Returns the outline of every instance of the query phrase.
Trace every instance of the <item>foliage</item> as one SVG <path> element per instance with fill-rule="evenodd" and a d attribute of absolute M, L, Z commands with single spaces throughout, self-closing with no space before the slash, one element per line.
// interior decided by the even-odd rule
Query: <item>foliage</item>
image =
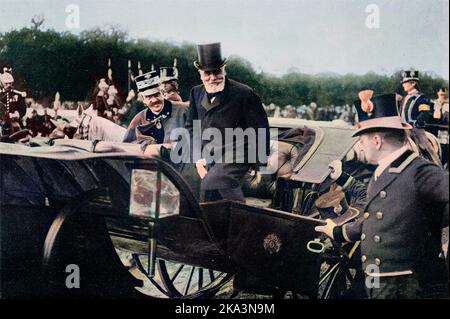
<path fill-rule="evenodd" d="M 140 61 L 144 72 L 148 72 L 153 64 L 155 68 L 172 65 L 175 57 L 179 71 L 182 98 L 188 99 L 191 88 L 200 83 L 198 74 L 192 63 L 196 58 L 196 46 L 190 43 L 174 44 L 166 42 L 130 39 L 126 33 L 116 26 L 101 29 L 97 28 L 85 31 L 78 35 L 65 32 L 59 33 L 53 30 L 41 30 L 41 21 L 36 19 L 34 26 L 0 34 L 0 64 L 12 65 L 18 87 L 27 90 L 32 97 L 51 99 L 58 90 L 63 100 L 89 100 L 92 89 L 98 79 L 107 76 L 108 59 L 111 59 L 114 80 L 122 90 L 122 96 L 126 94 L 128 83 L 128 60 L 132 61 L 132 73 L 138 75 L 137 62 Z M 299 105 L 315 102 L 321 105 L 336 105 L 351 104 L 357 97 L 357 92 L 368 87 L 378 93 L 389 92 L 402 92 L 400 81 L 400 70 L 391 76 L 379 75 L 371 72 L 364 75 L 349 74 L 342 76 L 331 74 L 307 75 L 293 70 L 280 78 L 263 72 L 257 73 L 249 61 L 237 56 L 231 56 L 228 61 L 227 72 L 230 77 L 251 86 L 261 97 L 265 104 L 274 103 L 278 105 Z M 421 88 L 424 93 L 433 96 L 439 87 L 448 86 L 448 81 L 431 74 L 421 74 Z"/>

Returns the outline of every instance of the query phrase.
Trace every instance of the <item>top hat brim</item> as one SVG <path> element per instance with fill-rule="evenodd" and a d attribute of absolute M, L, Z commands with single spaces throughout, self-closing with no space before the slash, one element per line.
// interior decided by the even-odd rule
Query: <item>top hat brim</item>
<path fill-rule="evenodd" d="M 221 63 L 216 66 L 205 66 L 201 65 L 198 61 L 194 61 L 193 63 L 196 68 L 200 70 L 207 71 L 211 71 L 216 70 L 220 68 L 226 64 L 227 60 L 225 57 Z"/>
<path fill-rule="evenodd" d="M 413 128 L 410 124 L 402 122 L 400 116 L 393 116 L 391 117 L 382 117 L 368 120 L 364 121 L 358 123 L 358 129 L 353 133 L 352 137 L 357 137 L 369 130 L 376 129 L 390 129 L 409 130 Z"/>

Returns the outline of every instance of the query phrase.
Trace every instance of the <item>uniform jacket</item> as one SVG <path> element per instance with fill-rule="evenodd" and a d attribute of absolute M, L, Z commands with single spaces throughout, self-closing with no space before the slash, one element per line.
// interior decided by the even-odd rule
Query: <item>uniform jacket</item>
<path fill-rule="evenodd" d="M 441 250 L 441 228 L 448 226 L 449 206 L 449 177 L 446 171 L 408 150 L 396 160 L 380 175 L 376 181 L 372 179 L 369 184 L 367 193 L 368 197 L 363 216 L 355 222 L 334 230 L 335 238 L 350 241 L 361 240 L 361 249 L 363 269 L 370 265 L 378 265 L 380 276 L 391 276 L 415 274 L 426 281 L 431 277 L 441 279 L 447 276 L 444 261 L 438 257 Z"/>
<path fill-rule="evenodd" d="M 414 126 L 420 123 L 420 120 L 424 121 L 429 123 L 433 121 L 433 113 L 432 104 L 426 96 L 418 92 L 415 94 L 406 96 L 403 105 L 401 114 L 404 121 Z M 415 123 L 418 121 L 419 119 L 419 123 Z"/>
<path fill-rule="evenodd" d="M 200 120 L 202 134 L 206 129 L 213 128 L 218 129 L 222 135 L 222 158 L 224 161 L 226 154 L 224 149 L 240 149 L 244 150 L 245 154 L 239 153 L 238 157 L 242 159 L 242 163 L 214 164 L 215 168 L 208 173 L 207 177 L 203 182 L 205 189 L 220 189 L 229 187 L 234 188 L 240 185 L 235 182 L 240 180 L 250 166 L 257 165 L 262 162 L 266 163 L 266 158 L 260 158 L 257 154 L 256 159 L 256 163 L 252 163 L 248 156 L 249 144 L 245 142 L 243 145 L 238 142 L 234 141 L 232 145 L 226 146 L 225 135 L 225 129 L 232 129 L 241 128 L 244 130 L 248 128 L 254 128 L 258 135 L 258 128 L 265 129 L 264 135 L 256 140 L 265 139 L 265 156 L 269 155 L 270 142 L 269 126 L 267 116 L 260 99 L 250 87 L 230 79 L 226 78 L 224 90 L 211 102 L 203 85 L 195 86 L 191 92 L 188 118 L 186 126 L 190 133 L 191 139 L 193 135 L 193 120 Z M 210 142 L 207 140 L 202 140 L 201 149 Z M 254 148 L 257 153 L 258 147 L 257 142 L 250 145 Z M 194 162 L 200 158 L 193 158 Z"/>
<path fill-rule="evenodd" d="M 17 111 L 19 115 L 19 119 L 17 120 L 20 124 L 20 120 L 26 113 L 26 106 L 24 97 L 25 93 L 16 90 L 6 91 L 4 89 L 0 89 L 0 124 L 3 128 L 5 134 L 11 129 L 10 113 L 14 113 Z"/>
<path fill-rule="evenodd" d="M 136 115 L 131 122 L 124 137 L 124 142 L 133 143 L 142 143 L 144 140 L 138 136 L 146 135 L 154 139 L 154 143 L 160 144 L 168 142 L 171 142 L 170 135 L 173 129 L 178 128 L 183 128 L 186 122 L 188 108 L 178 105 L 176 105 L 167 100 L 164 100 L 164 106 L 160 113 L 156 116 L 147 108 Z M 162 116 L 160 121 L 161 125 L 151 125 L 150 122 L 160 115 Z"/>

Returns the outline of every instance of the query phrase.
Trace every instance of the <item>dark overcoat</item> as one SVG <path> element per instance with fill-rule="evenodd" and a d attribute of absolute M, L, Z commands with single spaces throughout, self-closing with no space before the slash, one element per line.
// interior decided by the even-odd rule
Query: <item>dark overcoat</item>
<path fill-rule="evenodd" d="M 270 136 L 268 120 L 260 98 L 250 87 L 230 79 L 225 79 L 225 89 L 211 102 L 203 85 L 195 86 L 191 92 L 188 118 L 186 126 L 192 138 L 194 129 L 193 120 L 201 120 L 201 133 L 208 129 L 216 129 L 221 132 L 222 140 L 213 142 L 221 142 L 221 147 L 214 150 L 222 153 L 222 163 L 212 161 L 208 163 L 209 172 L 202 182 L 203 190 L 210 190 L 240 187 L 242 178 L 250 167 L 255 167 L 266 162 L 266 158 L 269 153 L 270 145 Z M 245 130 L 249 128 L 255 129 L 256 143 L 246 141 L 233 141 L 231 146 L 227 141 L 225 137 L 227 129 L 236 129 L 238 128 Z M 264 150 L 254 157 L 249 156 L 249 151 L 258 151 L 258 142 L 263 140 L 265 145 L 260 146 Z M 233 163 L 223 163 L 230 154 L 224 151 L 231 149 L 236 155 Z M 212 142 L 206 138 L 201 141 L 201 151 Z M 196 158 L 195 153 L 192 159 L 194 163 L 202 157 Z M 192 142 L 191 152 L 195 148 Z M 264 130 L 258 132 L 258 128 Z M 238 150 L 244 150 L 244 154 Z M 264 157 L 259 155 L 264 153 Z"/>

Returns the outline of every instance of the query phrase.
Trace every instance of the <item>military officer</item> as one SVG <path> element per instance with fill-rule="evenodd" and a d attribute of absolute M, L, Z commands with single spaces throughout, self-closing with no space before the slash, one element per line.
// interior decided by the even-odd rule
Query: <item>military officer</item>
<path fill-rule="evenodd" d="M 427 123 L 430 124 L 434 123 L 433 119 L 432 104 L 426 96 L 420 93 L 419 84 L 419 72 L 414 70 L 403 71 L 402 85 L 404 90 L 407 94 L 403 101 L 401 111 L 401 115 L 404 122 L 408 123 L 414 127 L 419 127 L 423 128 Z M 432 129 L 426 129 L 436 133 Z"/>
<path fill-rule="evenodd" d="M 136 115 L 131 122 L 124 137 L 124 142 L 145 144 L 159 144 L 171 142 L 170 133 L 175 128 L 184 127 L 187 115 L 187 108 L 182 106 L 176 105 L 164 98 L 160 90 L 160 79 L 156 71 L 152 71 L 136 77 L 135 81 L 139 92 L 143 97 L 143 101 L 147 108 Z"/>
<path fill-rule="evenodd" d="M 0 80 L 1 84 L 0 93 L 0 117 L 1 135 L 9 135 L 21 129 L 20 123 L 22 118 L 26 113 L 26 106 L 25 101 L 26 93 L 18 91 L 14 89 L 14 79 L 11 73 L 7 71 L 0 74 Z"/>
<path fill-rule="evenodd" d="M 270 141 L 268 119 L 259 97 L 252 89 L 245 85 L 226 77 L 226 60 L 222 56 L 220 43 L 201 44 L 197 46 L 198 60 L 193 63 L 199 74 L 203 84 L 193 88 L 191 92 L 188 119 L 186 125 L 192 139 L 193 135 L 194 121 L 200 121 L 202 135 L 206 130 L 220 132 L 221 137 L 218 141 L 202 140 L 202 154 L 208 153 L 206 146 L 213 142 L 221 145 L 215 150 L 225 160 L 220 163 L 210 160 L 193 158 L 199 175 L 201 179 L 201 189 L 205 195 L 205 201 L 224 199 L 243 201 L 244 197 L 241 189 L 243 178 L 252 166 L 257 169 L 258 165 L 266 162 L 269 153 Z M 233 140 L 227 144 L 226 132 L 239 128 L 243 130 L 253 129 L 257 140 L 253 142 Z M 251 149 L 256 152 L 259 147 L 256 141 L 265 141 L 264 151 L 266 155 L 256 154 L 256 164 L 249 161 Z M 232 160 L 227 162 L 226 158 L 231 156 Z M 232 150 L 233 154 L 227 153 L 227 150 Z"/>
<path fill-rule="evenodd" d="M 160 81 L 161 83 L 160 88 L 163 95 L 165 99 L 173 102 L 173 103 L 187 107 L 189 106 L 189 102 L 184 102 L 181 97 L 179 93 L 180 93 L 179 88 L 178 69 L 176 67 L 176 62 L 173 67 L 160 67 Z"/>
<path fill-rule="evenodd" d="M 361 105 L 361 112 L 365 112 L 367 119 L 360 122 L 354 136 L 358 136 L 367 161 L 378 166 L 367 188 L 367 203 L 364 210 L 364 215 L 354 223 L 339 227 L 329 219 L 327 225 L 315 227 L 317 231 L 323 232 L 338 241 L 361 241 L 361 259 L 366 278 L 366 290 L 369 298 L 420 298 L 441 297 L 448 298 L 448 272 L 444 260 L 439 257 L 441 250 L 441 229 L 448 226 L 449 204 L 449 178 L 448 173 L 436 165 L 421 158 L 406 146 L 406 131 L 412 128 L 411 124 L 403 123 L 398 115 L 394 93 L 373 97 L 373 91 L 364 91 L 360 93 Z"/>

